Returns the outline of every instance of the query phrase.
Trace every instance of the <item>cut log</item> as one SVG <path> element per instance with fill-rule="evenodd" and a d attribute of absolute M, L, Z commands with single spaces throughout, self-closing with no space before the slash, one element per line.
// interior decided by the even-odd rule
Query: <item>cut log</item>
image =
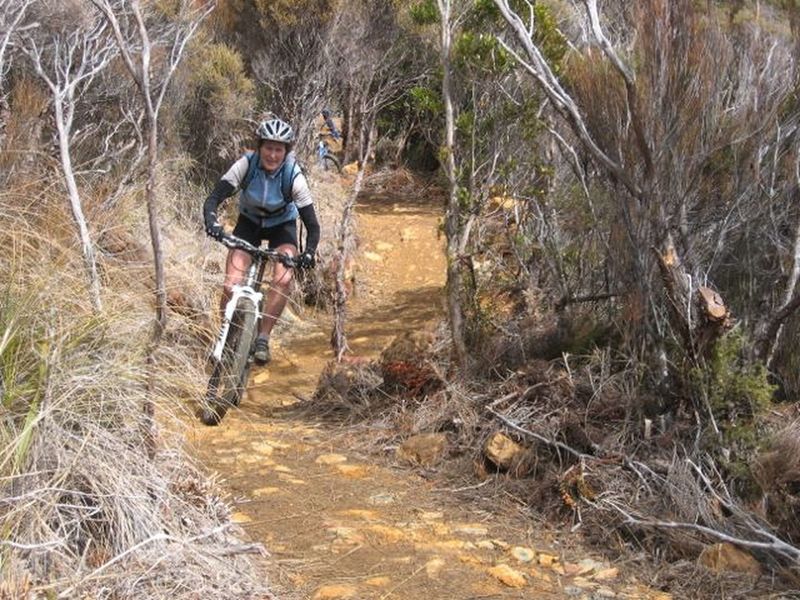
<path fill-rule="evenodd" d="M 721 322 L 729 318 L 730 314 L 728 309 L 724 303 L 721 296 L 715 291 L 702 285 L 698 290 L 699 299 L 705 316 L 711 321 L 716 322 Z"/>

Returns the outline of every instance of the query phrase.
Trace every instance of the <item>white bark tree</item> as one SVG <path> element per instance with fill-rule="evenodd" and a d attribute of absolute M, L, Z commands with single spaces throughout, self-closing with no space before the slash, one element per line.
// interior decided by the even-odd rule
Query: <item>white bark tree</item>
<path fill-rule="evenodd" d="M 154 265 L 156 309 L 154 327 L 147 359 L 150 370 L 148 381 L 149 394 L 143 408 L 144 415 L 143 428 L 149 456 L 153 459 L 156 449 L 155 407 L 152 393 L 155 389 L 155 355 L 165 328 L 167 319 L 166 288 L 160 227 L 158 219 L 157 172 L 159 156 L 159 116 L 170 83 L 190 39 L 202 21 L 213 10 L 213 3 L 198 3 L 182 0 L 177 8 L 175 20 L 165 28 L 160 27 L 154 35 L 148 27 L 147 14 L 138 0 L 92 0 L 111 28 L 123 61 L 138 90 L 145 115 L 145 133 L 147 152 L 147 178 L 145 187 L 147 211 Z M 163 60 L 154 63 L 154 50 L 166 49 Z"/>
<path fill-rule="evenodd" d="M 8 51 L 12 44 L 13 37 L 25 16 L 27 10 L 33 0 L 0 0 L 0 99 L 4 98 L 5 92 L 4 83 L 8 65 L 6 59 Z"/>
<path fill-rule="evenodd" d="M 211 12 L 213 5 L 209 3 L 198 3 L 182 0 L 177 10 L 178 17 L 173 24 L 153 37 L 148 27 L 146 14 L 138 0 L 92 0 L 111 28 L 124 62 L 140 93 L 140 99 L 145 111 L 147 158 L 146 200 L 155 274 L 156 318 L 153 342 L 158 343 L 166 323 L 166 289 L 160 228 L 158 220 L 157 179 L 159 132 L 159 114 L 171 80 L 183 56 L 187 44 L 201 22 Z M 166 48 L 164 64 L 154 64 L 153 56 L 155 47 Z"/>
<path fill-rule="evenodd" d="M 445 232 L 447 240 L 447 295 L 448 317 L 451 330 L 453 359 L 461 371 L 467 366 L 468 356 L 466 345 L 462 297 L 464 284 L 461 263 L 461 209 L 459 199 L 459 186 L 456 161 L 455 132 L 455 120 L 452 93 L 452 80 L 451 51 L 453 31 L 457 25 L 453 15 L 453 0 L 436 0 L 440 16 L 440 58 L 443 72 L 442 85 L 442 97 L 445 115 L 444 169 L 448 179 L 448 197 L 445 221 Z"/>
<path fill-rule="evenodd" d="M 69 198 L 70 206 L 80 242 L 90 286 L 90 296 L 94 308 L 99 311 L 101 307 L 100 284 L 93 244 L 85 216 L 73 165 L 71 150 L 71 139 L 76 107 L 82 92 L 109 63 L 115 55 L 115 46 L 105 24 L 98 20 L 86 28 L 80 28 L 67 32 L 58 32 L 43 41 L 27 35 L 21 45 L 22 50 L 30 59 L 37 74 L 50 90 L 53 101 L 53 114 L 56 127 L 61 168 Z"/>

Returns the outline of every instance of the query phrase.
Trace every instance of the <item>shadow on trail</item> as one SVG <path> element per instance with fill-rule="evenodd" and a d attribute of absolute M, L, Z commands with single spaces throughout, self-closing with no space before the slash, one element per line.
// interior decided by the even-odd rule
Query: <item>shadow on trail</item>
<path fill-rule="evenodd" d="M 360 193 L 357 199 L 356 206 L 356 212 L 376 215 L 383 215 L 391 212 L 408 214 L 415 216 L 427 216 L 443 214 L 444 202 L 441 192 L 435 187 L 427 186 L 412 195 L 403 195 L 392 192 L 376 191 L 368 190 Z"/>

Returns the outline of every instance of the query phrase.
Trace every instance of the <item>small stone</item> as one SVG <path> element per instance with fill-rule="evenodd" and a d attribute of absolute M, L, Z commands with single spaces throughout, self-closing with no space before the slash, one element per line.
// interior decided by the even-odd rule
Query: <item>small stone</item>
<path fill-rule="evenodd" d="M 604 588 L 599 588 L 594 591 L 594 598 L 616 598 L 617 594 L 609 588 Z"/>
<path fill-rule="evenodd" d="M 268 381 L 270 377 L 269 371 L 264 370 L 257 374 L 253 379 L 254 384 L 259 385 L 264 383 Z"/>
<path fill-rule="evenodd" d="M 574 586 L 567 586 L 563 588 L 563 592 L 568 596 L 573 597 L 577 597 L 584 593 L 581 588 Z"/>
<path fill-rule="evenodd" d="M 495 549 L 495 545 L 492 541 L 488 540 L 482 540 L 478 542 L 477 541 L 476 545 L 479 549 L 491 551 Z"/>
<path fill-rule="evenodd" d="M 340 464 L 336 464 L 336 469 L 343 475 L 348 478 L 353 479 L 361 479 L 367 475 L 367 468 L 364 466 L 358 465 Z"/>
<path fill-rule="evenodd" d="M 262 487 L 264 488 L 259 488 L 253 491 L 253 495 L 257 497 L 272 495 L 281 491 L 281 489 L 277 487 Z"/>
<path fill-rule="evenodd" d="M 427 574 L 429 578 L 435 578 L 446 562 L 440 558 L 434 558 L 426 563 L 425 568 Z"/>
<path fill-rule="evenodd" d="M 591 578 L 598 581 L 605 581 L 615 579 L 617 578 L 619 573 L 617 567 L 612 568 L 604 569 L 597 572 Z"/>
<path fill-rule="evenodd" d="M 510 548 L 510 544 L 502 540 L 496 539 L 491 540 L 491 541 L 495 546 L 504 550 L 508 550 Z"/>
<path fill-rule="evenodd" d="M 323 465 L 333 465 L 342 463 L 347 462 L 347 457 L 342 455 L 336 454 L 325 454 L 320 456 L 314 461 L 318 464 Z"/>
<path fill-rule="evenodd" d="M 273 465 L 273 470 L 279 473 L 291 473 L 292 471 L 289 467 L 282 465 Z"/>
<path fill-rule="evenodd" d="M 382 241 L 378 241 L 375 246 L 378 251 L 386 251 L 390 250 L 394 248 L 394 245 L 390 243 Z"/>
<path fill-rule="evenodd" d="M 231 515 L 231 522 L 239 524 L 251 522 L 253 519 L 248 515 L 242 512 L 236 512 Z"/>
<path fill-rule="evenodd" d="M 355 598 L 357 591 L 355 587 L 346 585 L 327 585 L 319 588 L 313 595 L 312 600 L 333 600 L 345 598 Z"/>
<path fill-rule="evenodd" d="M 463 525 L 455 528 L 455 532 L 463 533 L 467 535 L 478 536 L 483 536 L 487 534 L 489 530 L 485 527 L 480 525 Z"/>
<path fill-rule="evenodd" d="M 538 563 L 540 566 L 548 568 L 553 566 L 559 559 L 556 555 L 545 554 L 543 553 L 538 556 Z"/>
<path fill-rule="evenodd" d="M 535 552 L 529 548 L 521 547 L 513 547 L 511 550 L 511 554 L 517 561 L 527 563 L 533 561 L 535 558 Z"/>
<path fill-rule="evenodd" d="M 520 588 L 526 586 L 527 582 L 524 575 L 505 564 L 501 563 L 489 569 L 489 573 L 505 585 L 514 588 Z"/>
<path fill-rule="evenodd" d="M 393 504 L 397 499 L 391 494 L 387 493 L 380 493 L 369 497 L 368 502 L 373 505 L 386 505 Z"/>
<path fill-rule="evenodd" d="M 363 254 L 365 258 L 371 261 L 376 262 L 382 262 L 385 258 L 381 255 L 373 252 L 365 251 Z"/>
<path fill-rule="evenodd" d="M 380 576 L 382 577 L 374 577 L 369 579 L 364 582 L 368 586 L 377 588 L 384 587 L 388 586 L 391 582 L 391 577 Z"/>

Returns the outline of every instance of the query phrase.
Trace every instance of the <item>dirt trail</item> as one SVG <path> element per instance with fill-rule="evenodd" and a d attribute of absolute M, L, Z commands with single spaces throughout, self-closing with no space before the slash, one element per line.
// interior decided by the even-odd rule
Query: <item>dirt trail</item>
<path fill-rule="evenodd" d="M 326 424 L 282 416 L 276 408 L 312 394 L 320 372 L 332 355 L 328 347 L 329 323 L 297 322 L 278 339 L 272 364 L 254 373 L 240 409 L 232 411 L 219 428 L 196 427 L 192 432 L 201 458 L 209 468 L 220 473 L 238 503 L 235 518 L 253 539 L 264 543 L 270 552 L 269 575 L 281 598 L 352 599 L 605 598 L 667 598 L 646 590 L 616 568 L 562 546 L 508 503 L 498 516 L 456 503 L 451 494 L 412 470 L 357 454 L 355 442 L 370 431 L 343 431 Z M 440 316 L 444 266 L 441 241 L 437 237 L 437 207 L 370 197 L 358 207 L 361 256 L 359 274 L 363 292 L 355 298 L 348 330 L 351 347 L 360 356 L 375 356 L 398 332 L 421 327 Z"/>

